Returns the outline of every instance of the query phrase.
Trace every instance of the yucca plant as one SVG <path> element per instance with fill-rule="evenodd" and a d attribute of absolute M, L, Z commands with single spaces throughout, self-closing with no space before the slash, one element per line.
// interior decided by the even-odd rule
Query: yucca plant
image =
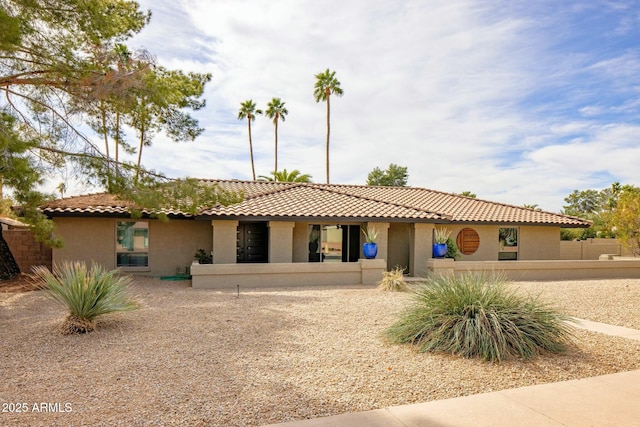
<path fill-rule="evenodd" d="M 375 243 L 375 239 L 376 241 L 378 234 L 378 230 L 377 232 L 376 228 L 371 226 L 372 227 L 366 227 L 362 228 L 362 232 L 364 236 L 366 244 L 367 243 Z"/>
<path fill-rule="evenodd" d="M 35 276 L 41 280 L 43 289 L 45 289 L 53 300 L 68 309 L 69 313 L 61 328 L 62 333 L 67 334 L 92 332 L 95 328 L 95 319 L 99 316 L 110 313 L 131 311 L 140 308 L 138 304 L 127 292 L 127 288 L 131 283 L 131 278 L 127 276 L 117 276 L 118 270 L 108 271 L 94 262 L 89 269 L 84 262 L 63 262 L 62 264 L 54 266 L 53 273 L 44 266 L 34 267 Z"/>
<path fill-rule="evenodd" d="M 409 289 L 407 284 L 404 279 L 404 270 L 401 266 L 397 266 L 390 271 L 383 271 L 383 278 L 378 284 L 378 289 L 384 291 L 400 291 L 398 292 L 406 291 Z"/>
<path fill-rule="evenodd" d="M 441 228 L 436 228 L 434 231 L 434 243 L 439 244 L 445 244 L 449 238 L 451 234 L 451 232 L 442 226 Z"/>
<path fill-rule="evenodd" d="M 479 357 L 488 361 L 499 361 L 511 357 L 532 358 L 543 351 L 562 352 L 572 335 L 567 316 L 535 297 L 520 295 L 508 288 L 504 277 L 498 274 L 467 273 L 461 276 L 450 275 L 432 278 L 412 289 L 414 301 L 398 321 L 385 331 L 386 339 L 392 343 L 408 343 L 413 345 L 421 352 L 444 352 L 469 357 Z"/>

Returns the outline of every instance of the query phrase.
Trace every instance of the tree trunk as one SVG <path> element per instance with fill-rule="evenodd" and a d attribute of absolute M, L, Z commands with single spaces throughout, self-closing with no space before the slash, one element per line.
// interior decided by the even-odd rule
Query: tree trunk
<path fill-rule="evenodd" d="M 11 252 L 9 247 L 2 234 L 2 230 L 0 225 L 0 279 L 5 280 L 11 279 L 20 274 L 20 270 Z"/>
<path fill-rule="evenodd" d="M 144 137 L 145 133 L 143 128 L 141 129 L 140 130 L 140 143 L 138 156 L 136 170 L 134 183 L 135 182 L 137 185 L 138 181 L 141 163 L 142 149 L 143 151 L 144 141 Z"/>
<path fill-rule="evenodd" d="M 275 152 L 274 173 L 274 181 L 276 180 L 275 177 L 276 172 L 277 174 L 278 168 L 278 119 L 276 115 L 275 126 Z"/>
<path fill-rule="evenodd" d="M 248 116 L 248 133 L 249 137 L 250 153 L 251 164 L 252 172 L 252 178 L 254 182 L 256 179 L 254 164 L 253 151 L 252 146 L 251 125 L 251 118 L 252 117 Z"/>
<path fill-rule="evenodd" d="M 327 103 L 327 126 L 326 149 L 326 183 L 329 184 L 330 182 L 330 170 L 329 151 L 330 129 L 330 96 L 328 92 L 326 97 Z"/>
<path fill-rule="evenodd" d="M 100 105 L 101 120 L 103 135 L 104 133 L 105 150 L 107 161 L 107 188 L 111 188 L 111 181 L 109 173 L 110 173 L 110 154 L 108 136 L 108 131 L 106 121 L 106 114 L 104 104 L 101 100 Z"/>
<path fill-rule="evenodd" d="M 119 140 L 120 136 L 119 132 L 120 122 L 120 113 L 116 111 L 116 124 L 115 128 L 116 132 L 115 137 L 115 166 L 114 164 L 115 172 L 115 176 L 118 177 L 119 175 Z"/>

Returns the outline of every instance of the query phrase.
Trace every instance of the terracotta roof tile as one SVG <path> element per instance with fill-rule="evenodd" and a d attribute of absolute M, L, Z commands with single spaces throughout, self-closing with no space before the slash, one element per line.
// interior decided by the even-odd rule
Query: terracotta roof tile
<path fill-rule="evenodd" d="M 134 203 L 127 201 L 123 201 L 114 195 L 106 193 L 97 193 L 54 200 L 39 206 L 44 213 L 52 216 L 64 214 L 98 214 L 106 214 L 115 215 L 128 214 L 131 208 L 135 207 Z M 162 210 L 168 215 L 174 215 L 191 216 L 182 212 L 175 210 Z M 142 213 L 148 213 L 144 209 Z"/>
<path fill-rule="evenodd" d="M 340 218 L 376 218 L 419 219 L 440 219 L 444 216 L 414 207 L 406 206 L 390 201 L 381 201 L 362 196 L 336 191 L 325 186 L 302 184 L 279 187 L 265 193 L 249 196 L 241 203 L 229 206 L 221 206 L 202 211 L 202 215 L 216 216 L 281 217 L 290 218 L 303 217 Z"/>
<path fill-rule="evenodd" d="M 212 217 L 327 218 L 377 218 L 385 220 L 415 220 L 420 222 L 505 223 L 557 225 L 565 227 L 588 227 L 590 222 L 579 218 L 499 203 L 421 188 L 407 187 L 385 187 L 371 186 L 244 181 L 232 180 L 203 180 L 224 190 L 242 192 L 245 197 L 243 202 L 229 206 L 217 206 L 203 210 L 200 215 Z M 56 200 L 42 206 L 43 212 L 49 215 L 64 214 L 124 214 L 132 207 L 131 203 L 123 202 L 109 194 L 94 194 Z M 182 214 L 173 211 L 167 213 Z"/>

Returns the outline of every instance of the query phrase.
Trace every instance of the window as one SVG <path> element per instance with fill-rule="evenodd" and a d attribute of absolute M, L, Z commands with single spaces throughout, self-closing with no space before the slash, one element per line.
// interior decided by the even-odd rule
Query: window
<path fill-rule="evenodd" d="M 309 250 L 308 262 L 356 262 L 360 254 L 360 225 L 323 225 L 315 224 L 309 226 L 308 230 Z"/>
<path fill-rule="evenodd" d="M 116 229 L 116 267 L 133 268 L 148 267 L 148 256 L 149 240 L 148 223 L 145 221 L 118 221 Z"/>
<path fill-rule="evenodd" d="M 339 225 L 323 225 L 321 234 L 322 240 L 322 246 L 323 262 L 342 262 L 342 231 Z"/>
<path fill-rule="evenodd" d="M 499 247 L 498 260 L 518 260 L 518 229 L 514 227 L 515 228 L 499 228 Z"/>

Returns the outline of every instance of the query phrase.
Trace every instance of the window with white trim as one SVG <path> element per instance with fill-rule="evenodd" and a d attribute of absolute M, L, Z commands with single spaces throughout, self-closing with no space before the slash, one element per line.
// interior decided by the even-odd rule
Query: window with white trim
<path fill-rule="evenodd" d="M 148 254 L 149 244 L 149 230 L 147 221 L 118 221 L 116 228 L 116 267 L 127 268 L 140 268 L 149 266 L 149 258 Z"/>

